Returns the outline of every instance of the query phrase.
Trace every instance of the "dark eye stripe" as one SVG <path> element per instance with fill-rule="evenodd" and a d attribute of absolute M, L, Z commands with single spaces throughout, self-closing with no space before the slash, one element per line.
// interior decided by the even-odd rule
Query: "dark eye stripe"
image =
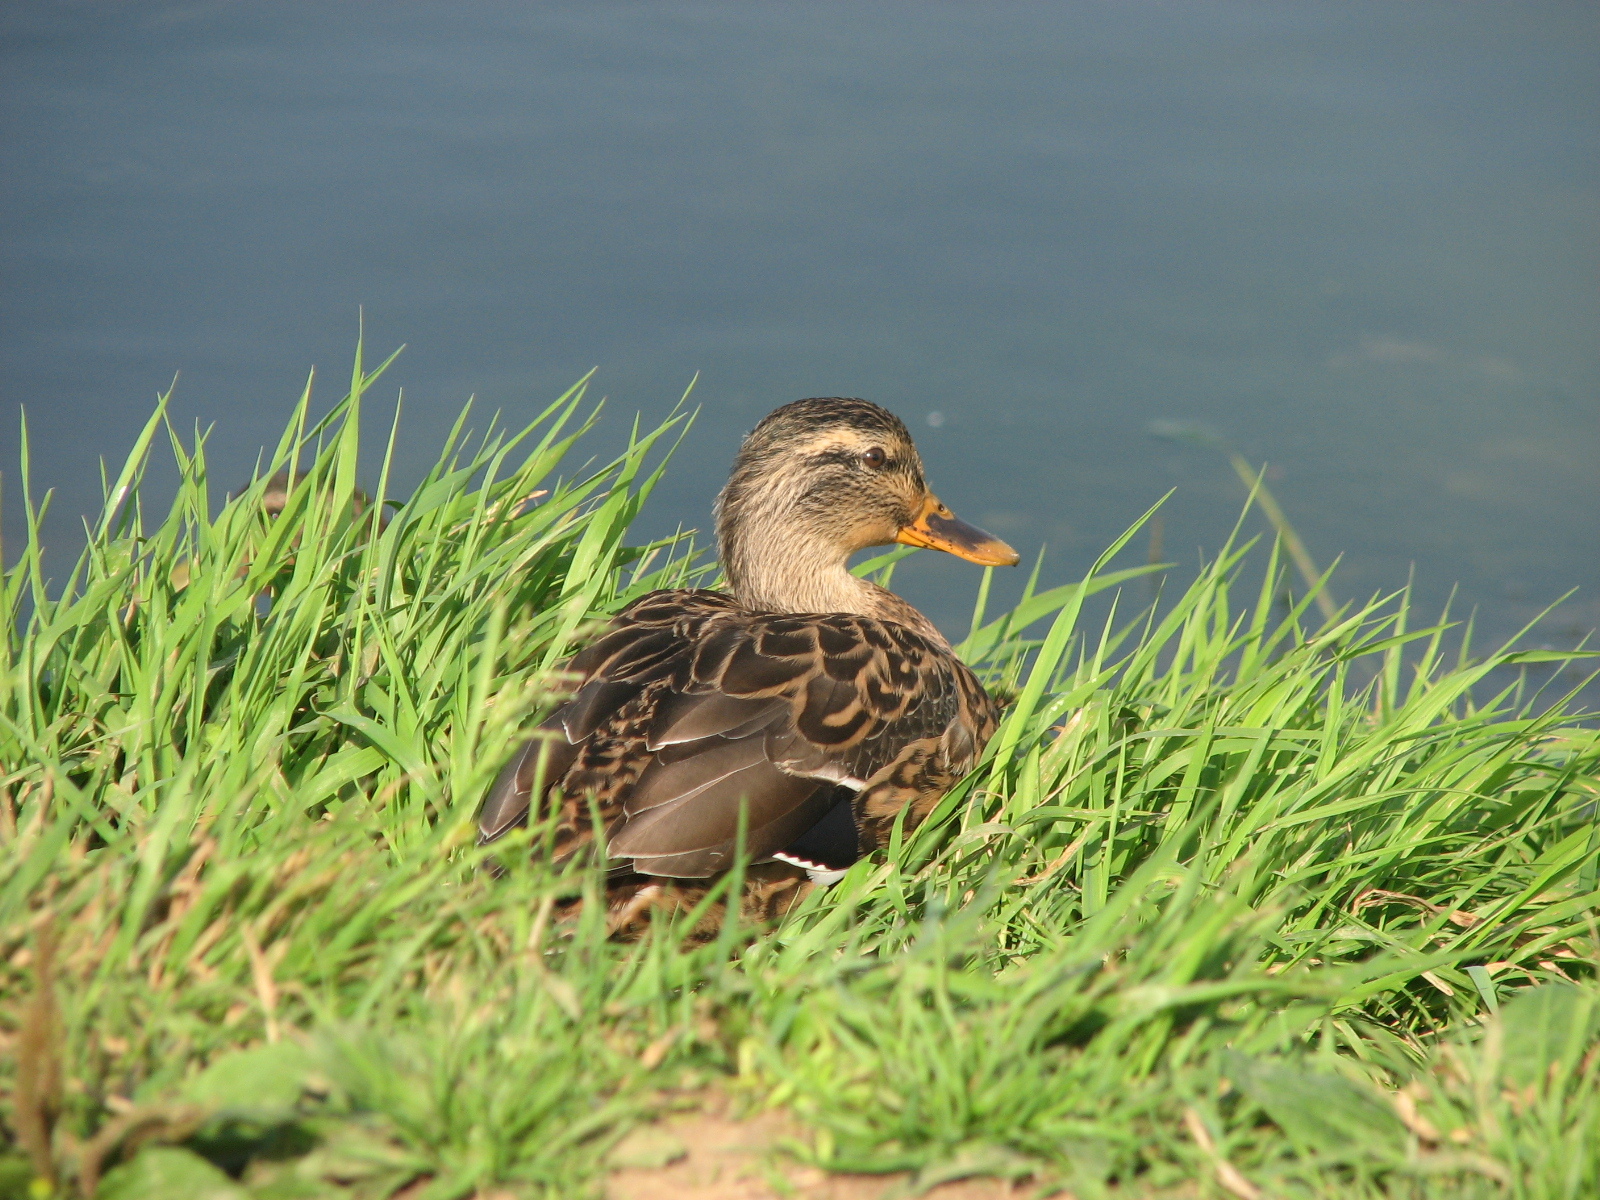
<path fill-rule="evenodd" d="M 842 448 L 833 448 L 813 454 L 810 461 L 821 464 L 837 464 L 851 466 L 860 466 L 865 459 L 865 455 L 860 451 Z M 880 468 L 897 465 L 897 461 L 886 456 L 884 461 L 875 465 Z"/>
<path fill-rule="evenodd" d="M 812 461 L 819 463 L 835 464 L 848 466 L 853 465 L 859 461 L 859 455 L 854 451 L 841 448 L 834 448 L 817 453 L 812 457 Z"/>

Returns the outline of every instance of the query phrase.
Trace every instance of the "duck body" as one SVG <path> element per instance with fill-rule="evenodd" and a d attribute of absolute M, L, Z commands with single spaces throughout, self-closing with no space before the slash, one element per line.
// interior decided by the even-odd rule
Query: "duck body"
<path fill-rule="evenodd" d="M 732 865 L 743 808 L 746 850 L 754 863 L 778 859 L 820 874 L 840 869 L 885 844 L 902 809 L 910 826 L 971 767 L 995 726 L 995 707 L 975 675 L 946 648 L 896 622 L 843 613 L 791 614 L 746 610 L 734 598 L 710 590 L 653 592 L 630 605 L 568 668 L 583 680 L 573 697 L 552 714 L 500 775 L 479 821 L 489 840 L 525 818 L 534 791 L 561 797 L 553 852 L 565 859 L 594 836 L 591 796 L 612 858 L 630 861 L 634 872 L 654 877 L 707 879 Z"/>
<path fill-rule="evenodd" d="M 718 504 L 719 542 L 733 594 L 697 589 L 653 592 L 628 605 L 568 666 L 576 688 L 506 764 L 479 810 L 480 842 L 491 842 L 538 813 L 550 832 L 542 851 L 562 862 L 600 837 L 610 863 L 614 914 L 623 925 L 660 903 L 682 904 L 732 865 L 742 846 L 749 857 L 745 909 L 757 917 L 774 917 L 817 882 L 829 882 L 857 859 L 887 845 L 899 817 L 912 829 L 974 764 L 996 726 L 998 707 L 934 626 L 901 597 L 848 573 L 845 561 L 856 548 L 896 540 L 946 549 L 983 563 L 1014 563 L 1014 551 L 954 517 L 927 491 L 909 434 L 892 415 L 862 400 L 799 401 L 772 414 L 750 435 Z"/>

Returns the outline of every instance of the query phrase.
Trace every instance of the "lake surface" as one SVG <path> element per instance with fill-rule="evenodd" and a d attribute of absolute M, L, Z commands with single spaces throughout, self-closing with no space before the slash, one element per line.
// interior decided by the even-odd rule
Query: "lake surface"
<path fill-rule="evenodd" d="M 524 420 L 593 365 L 610 416 L 597 450 L 616 443 L 633 412 L 663 416 L 693 378 L 701 414 L 640 531 L 701 526 L 741 433 L 774 405 L 806 395 L 865 395 L 903 414 L 920 440 L 935 486 L 956 510 L 1032 554 L 1046 544 L 1045 582 L 1068 579 L 1169 487 L 1164 552 L 1185 564 L 1218 547 L 1244 492 L 1216 451 L 1150 437 L 1151 421 L 1199 422 L 1270 470 L 1270 484 L 1319 563 L 1344 555 L 1334 592 L 1348 598 L 1414 581 L 1424 610 L 1437 610 L 1455 586 L 1488 635 L 1505 635 L 1572 587 L 1581 590 L 1532 636 L 1563 645 L 1600 622 L 1600 71 L 1600 8 L 1582 3 L 787 4 L 717 3 L 124 3 L 11 0 L 0 17 L 0 453 L 8 546 L 18 538 L 16 405 L 28 410 L 36 484 L 58 489 L 49 530 L 60 575 L 99 496 L 98 458 L 118 459 L 175 373 L 179 424 L 210 423 L 216 472 L 243 480 L 315 364 L 326 401 L 337 398 L 364 305 L 369 354 L 408 344 L 377 396 L 405 390 L 404 472 L 418 476 L 465 398 Z M 902 589 L 950 629 L 965 620 L 977 571 L 941 556 L 920 555 L 898 576 Z"/>

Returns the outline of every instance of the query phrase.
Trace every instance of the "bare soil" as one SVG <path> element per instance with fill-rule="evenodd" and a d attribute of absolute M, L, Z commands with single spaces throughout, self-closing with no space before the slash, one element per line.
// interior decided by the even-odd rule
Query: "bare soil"
<path fill-rule="evenodd" d="M 779 1142 L 797 1132 L 779 1113 L 734 1116 L 725 1100 L 712 1097 L 696 1111 L 671 1115 L 636 1132 L 619 1147 L 615 1159 L 641 1163 L 615 1169 L 608 1179 L 607 1200 L 882 1200 L 887 1196 L 912 1196 L 907 1175 L 832 1174 L 797 1162 L 782 1153 Z M 931 1200 L 1017 1200 L 1037 1194 L 1035 1184 L 976 1177 L 942 1184 L 919 1194 Z"/>

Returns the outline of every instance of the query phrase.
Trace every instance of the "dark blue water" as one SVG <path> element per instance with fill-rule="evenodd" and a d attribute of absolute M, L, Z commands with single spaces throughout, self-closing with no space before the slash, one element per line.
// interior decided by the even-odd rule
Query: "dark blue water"
<path fill-rule="evenodd" d="M 369 348 L 409 345 L 380 394 L 406 389 L 405 470 L 415 479 L 464 398 L 524 419 L 592 365 L 618 434 L 631 413 L 665 413 L 697 371 L 701 417 L 645 524 L 702 526 L 739 434 L 775 404 L 808 394 L 862 394 L 910 420 L 945 499 L 1030 555 L 1047 543 L 1046 581 L 1067 578 L 1168 487 L 1165 552 L 1187 563 L 1225 537 L 1243 492 L 1217 452 L 1151 438 L 1150 421 L 1198 421 L 1272 471 L 1269 481 L 1319 563 L 1345 556 L 1334 590 L 1344 599 L 1415 580 L 1424 608 L 1441 605 L 1454 584 L 1491 634 L 1507 633 L 1571 587 L 1582 590 L 1535 631 L 1534 640 L 1561 645 L 1600 622 L 1600 264 L 1594 224 L 1600 212 L 1600 10 L 1591 4 L 1327 3 L 1044 4 L 156 3 L 11 1 L 0 16 L 0 168 L 0 464 L 6 471 L 5 535 L 17 538 L 15 407 L 28 410 L 37 482 L 58 489 L 50 535 L 65 557 L 99 494 L 98 458 L 118 458 L 175 372 L 179 419 L 211 423 L 219 473 L 243 479 L 315 363 L 335 399 L 364 305 Z M 975 571 L 925 554 L 899 576 L 904 590 L 947 626 L 964 620 Z"/>

